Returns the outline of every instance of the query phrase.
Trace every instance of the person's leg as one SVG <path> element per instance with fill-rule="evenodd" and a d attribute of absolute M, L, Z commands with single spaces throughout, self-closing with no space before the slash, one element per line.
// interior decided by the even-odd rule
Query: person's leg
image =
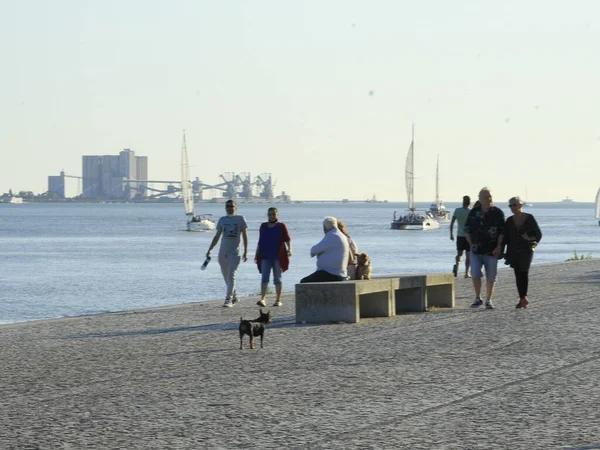
<path fill-rule="evenodd" d="M 455 277 L 457 276 L 460 263 L 463 251 L 460 248 L 460 237 L 457 237 L 457 253 L 455 257 L 455 263 L 453 267 L 453 273 Z"/>
<path fill-rule="evenodd" d="M 522 294 L 521 303 L 520 301 L 521 308 L 527 308 L 528 304 L 529 304 L 528 297 L 528 278 L 529 280 L 528 274 L 529 270 L 523 270 L 521 273 L 521 286 Z"/>
<path fill-rule="evenodd" d="M 497 264 L 498 260 L 495 256 L 489 255 L 484 255 L 484 264 L 486 275 L 486 307 L 492 309 L 493 309 L 492 301 L 495 285 L 497 274 Z"/>
<path fill-rule="evenodd" d="M 265 259 L 261 259 L 261 299 L 257 303 L 258 305 L 263 307 L 266 306 L 266 297 L 271 269 L 272 263 L 271 265 L 271 260 Z"/>
<path fill-rule="evenodd" d="M 241 261 L 241 256 L 235 254 L 231 254 L 227 256 L 229 260 L 228 281 L 228 291 L 230 295 L 234 304 L 237 300 L 236 281 L 236 275 L 238 267 Z"/>
<path fill-rule="evenodd" d="M 318 270 L 312 274 L 302 279 L 300 283 L 305 283 L 312 282 L 310 283 L 319 282 L 343 281 L 343 278 L 339 276 L 333 275 L 326 271 L 322 270 Z"/>
<path fill-rule="evenodd" d="M 476 296 L 474 301 L 471 307 L 476 307 L 482 305 L 483 303 L 481 300 L 481 280 L 482 274 L 481 270 L 483 263 L 483 255 L 478 255 L 471 252 L 470 259 L 471 259 L 472 281 Z"/>
<path fill-rule="evenodd" d="M 231 293 L 229 287 L 228 277 L 229 271 L 229 261 L 227 255 L 223 255 L 219 254 L 218 260 L 221 270 L 222 275 L 226 285 L 226 290 L 225 305 L 230 304 L 231 298 Z"/>
<path fill-rule="evenodd" d="M 467 278 L 469 277 L 469 273 L 471 262 L 470 253 L 470 249 L 465 250 L 465 252 L 466 257 L 465 260 L 465 278 Z"/>
<path fill-rule="evenodd" d="M 481 278 L 473 278 L 473 284 L 476 296 L 477 299 L 481 299 Z"/>
<path fill-rule="evenodd" d="M 527 297 L 528 289 L 528 267 L 524 269 L 522 266 L 516 265 L 514 269 L 520 300 L 516 307 L 519 308 L 526 308 L 529 302 Z"/>
<path fill-rule="evenodd" d="M 529 279 L 528 274 L 529 270 L 523 270 L 521 273 L 521 280 L 522 294 L 523 298 L 527 298 L 528 294 L 528 281 Z"/>
<path fill-rule="evenodd" d="M 519 297 L 521 299 L 523 298 L 522 291 L 521 276 L 521 272 L 518 266 L 515 265 L 515 267 L 513 267 L 513 272 L 514 270 L 516 284 Z"/>
<path fill-rule="evenodd" d="M 486 277 L 486 302 L 491 302 L 493 295 L 495 286 L 495 282 L 491 281 L 489 281 Z"/>
<path fill-rule="evenodd" d="M 332 282 L 345 281 L 345 278 L 337 275 L 334 275 L 326 271 L 319 271 L 321 272 L 320 276 L 322 282 Z"/>
<path fill-rule="evenodd" d="M 273 260 L 273 276 L 276 293 L 276 300 L 273 306 L 282 306 L 281 298 L 282 290 L 282 274 L 281 267 L 278 259 Z"/>
<path fill-rule="evenodd" d="M 526 307 L 528 303 L 528 294 L 529 274 L 529 270 L 533 257 L 533 253 L 531 253 L 528 258 L 525 262 L 523 268 L 522 266 L 523 278 L 522 285 L 524 302 L 523 307 Z"/>

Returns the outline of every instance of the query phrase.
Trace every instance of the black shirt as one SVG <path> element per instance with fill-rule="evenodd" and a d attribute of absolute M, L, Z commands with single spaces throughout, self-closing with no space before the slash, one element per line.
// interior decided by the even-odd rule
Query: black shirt
<path fill-rule="evenodd" d="M 472 243 L 471 248 L 474 254 L 491 254 L 498 245 L 498 236 L 504 234 L 504 226 L 505 222 L 502 210 L 492 205 L 484 214 L 480 205 L 471 209 L 464 227 L 465 232 L 470 234 Z"/>

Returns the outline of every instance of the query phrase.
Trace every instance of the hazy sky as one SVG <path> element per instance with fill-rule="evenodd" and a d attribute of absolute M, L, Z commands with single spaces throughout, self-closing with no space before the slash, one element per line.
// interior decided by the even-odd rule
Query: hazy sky
<path fill-rule="evenodd" d="M 440 156 L 441 193 L 444 200 L 457 201 L 466 193 L 475 195 L 480 187 L 488 184 L 502 201 L 515 194 L 524 195 L 526 185 L 531 201 L 553 201 L 568 196 L 580 201 L 592 201 L 600 183 L 600 1 L 504 0 L 376 1 L 284 0 L 238 1 L 60 0 L 50 1 L 0 0 L 1 101 L 0 106 L 0 192 L 25 190 L 46 191 L 48 177 L 62 170 L 80 176 L 82 154 L 116 154 L 125 147 L 149 158 L 149 176 L 153 179 L 180 179 L 181 130 L 186 128 L 192 176 L 213 184 L 223 172 L 272 172 L 278 194 L 283 189 L 295 199 L 363 199 L 376 194 L 379 199 L 405 201 L 404 164 L 413 122 L 416 130 L 415 162 L 417 202 L 434 198 L 436 154 Z"/>

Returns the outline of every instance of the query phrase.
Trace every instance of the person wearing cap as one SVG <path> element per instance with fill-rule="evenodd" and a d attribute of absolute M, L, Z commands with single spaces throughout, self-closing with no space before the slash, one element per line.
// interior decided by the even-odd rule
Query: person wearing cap
<path fill-rule="evenodd" d="M 484 186 L 478 194 L 480 205 L 473 207 L 468 216 L 464 228 L 466 238 L 471 248 L 471 270 L 472 280 L 476 296 L 471 307 L 477 308 L 484 304 L 481 298 L 481 288 L 482 268 L 485 267 L 486 285 L 486 298 L 485 305 L 486 309 L 494 309 L 492 302 L 497 273 L 497 264 L 502 252 L 504 227 L 505 222 L 504 215 L 501 209 L 493 205 L 493 197 L 490 189 Z"/>
<path fill-rule="evenodd" d="M 505 261 L 514 271 L 518 293 L 520 299 L 516 306 L 517 309 L 526 308 L 529 303 L 528 298 L 529 270 L 535 249 L 542 237 L 542 233 L 533 215 L 522 211 L 524 202 L 517 196 L 509 199 L 509 206 L 513 214 L 506 220 L 504 234 L 504 245 L 506 246 Z"/>
<path fill-rule="evenodd" d="M 323 231 L 325 235 L 322 240 L 311 248 L 311 257 L 317 257 L 317 271 L 305 277 L 300 281 L 301 283 L 339 281 L 344 281 L 347 277 L 347 266 L 349 258 L 349 245 L 347 237 L 338 229 L 337 219 L 333 217 L 326 217 L 323 222 Z"/>

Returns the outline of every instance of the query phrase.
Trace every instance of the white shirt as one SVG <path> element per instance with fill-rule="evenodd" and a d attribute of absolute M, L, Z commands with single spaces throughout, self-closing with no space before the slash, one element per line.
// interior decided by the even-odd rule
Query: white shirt
<path fill-rule="evenodd" d="M 317 256 L 317 269 L 326 271 L 334 275 L 345 277 L 347 276 L 347 266 L 349 255 L 349 247 L 348 240 L 344 234 L 340 232 L 337 228 L 333 228 L 332 230 L 328 231 L 320 242 L 311 248 L 311 257 Z"/>

